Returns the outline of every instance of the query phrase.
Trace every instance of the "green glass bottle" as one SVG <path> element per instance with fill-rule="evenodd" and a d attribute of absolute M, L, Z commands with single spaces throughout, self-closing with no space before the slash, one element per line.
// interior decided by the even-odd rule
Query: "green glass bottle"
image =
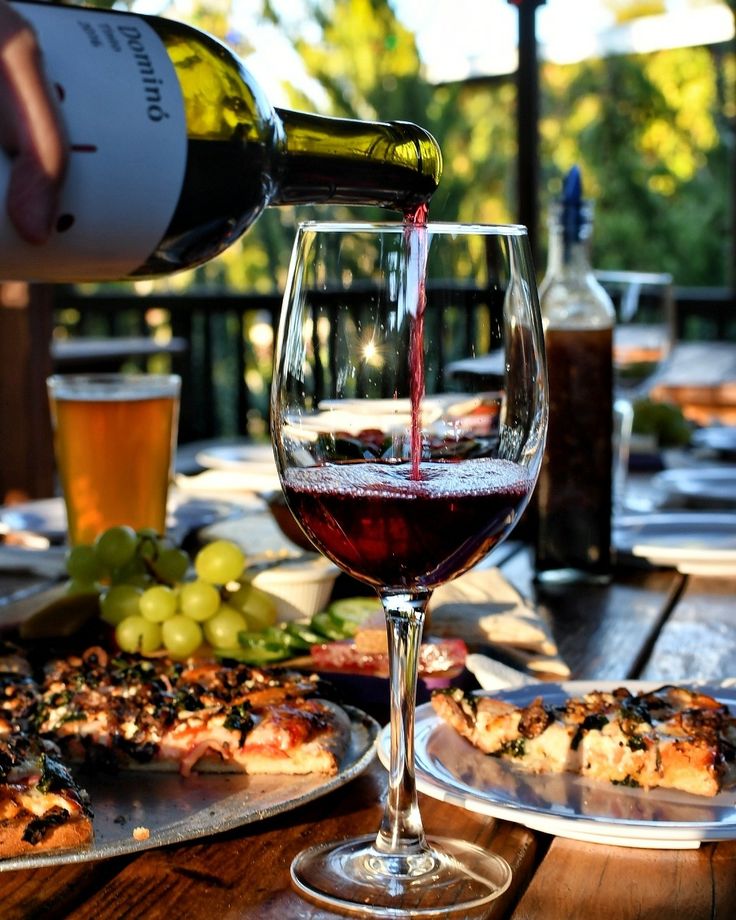
<path fill-rule="evenodd" d="M 21 242 L 5 217 L 0 220 L 0 278 L 59 282 L 157 276 L 191 268 L 216 256 L 242 235 L 267 205 L 336 202 L 373 205 L 409 212 L 430 199 L 441 175 L 441 153 L 435 140 L 422 128 L 405 122 L 369 123 L 274 109 L 238 58 L 218 40 L 188 25 L 161 17 L 20 2 L 12 4 L 36 29 L 50 81 L 55 86 L 69 138 L 69 166 L 55 232 L 41 248 Z M 0 195 L 7 183 L 8 160 L 0 157 Z"/>

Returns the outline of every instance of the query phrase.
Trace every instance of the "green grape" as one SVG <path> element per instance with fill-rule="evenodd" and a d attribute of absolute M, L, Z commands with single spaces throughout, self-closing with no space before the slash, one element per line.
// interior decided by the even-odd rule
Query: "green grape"
<path fill-rule="evenodd" d="M 204 623 L 204 635 L 209 644 L 216 648 L 230 648 L 239 646 L 238 637 L 239 633 L 247 630 L 247 622 L 242 613 L 225 604 L 216 614 Z"/>
<path fill-rule="evenodd" d="M 126 525 L 122 525 L 109 528 L 101 533 L 96 539 L 94 545 L 100 563 L 109 570 L 118 569 L 127 564 L 135 555 L 138 542 L 136 533 L 132 528 Z"/>
<path fill-rule="evenodd" d="M 161 623 L 173 616 L 176 612 L 177 604 L 177 593 L 166 585 L 154 585 L 143 592 L 139 601 L 140 614 L 146 619 L 152 622 Z"/>
<path fill-rule="evenodd" d="M 189 617 L 180 614 L 176 614 L 162 624 L 161 629 L 163 644 L 172 656 L 179 658 L 184 658 L 193 654 L 203 642 L 203 632 L 199 624 Z"/>
<path fill-rule="evenodd" d="M 277 609 L 274 600 L 265 592 L 251 584 L 245 582 L 233 594 L 228 597 L 227 603 L 243 614 L 247 622 L 247 630 L 252 631 L 259 631 L 275 624 L 277 619 Z"/>
<path fill-rule="evenodd" d="M 184 583 L 179 590 L 179 608 L 181 613 L 195 621 L 202 622 L 214 615 L 220 607 L 221 599 L 218 589 L 213 585 L 201 580 L 196 580 L 191 582 Z"/>
<path fill-rule="evenodd" d="M 138 652 L 146 654 L 156 651 L 161 647 L 162 631 L 160 624 L 152 622 L 139 615 L 126 617 L 116 625 L 115 636 L 118 646 L 125 652 Z"/>
<path fill-rule="evenodd" d="M 159 553 L 153 564 L 156 575 L 160 580 L 170 584 L 174 584 L 180 581 L 186 573 L 190 563 L 189 555 L 183 550 L 176 547 L 164 547 Z"/>
<path fill-rule="evenodd" d="M 228 540 L 217 540 L 202 548 L 198 553 L 195 559 L 195 570 L 199 578 L 210 583 L 222 585 L 235 580 L 242 574 L 245 564 L 245 557 L 239 546 Z"/>
<path fill-rule="evenodd" d="M 143 560 L 153 560 L 158 556 L 160 548 L 160 537 L 154 530 L 148 528 L 137 531 L 138 541 L 136 551 L 137 556 Z"/>
<path fill-rule="evenodd" d="M 140 539 L 149 539 L 153 541 L 158 541 L 163 539 L 156 529 L 148 527 L 138 529 L 137 534 Z"/>
<path fill-rule="evenodd" d="M 113 585 L 122 584 L 130 584 L 145 588 L 152 584 L 154 580 L 150 574 L 144 561 L 140 558 L 134 557 L 121 567 L 112 569 L 110 573 L 110 580 Z"/>
<path fill-rule="evenodd" d="M 99 590 L 96 584 L 79 578 L 71 578 L 66 584 L 66 594 L 70 596 L 79 595 L 98 594 Z"/>
<path fill-rule="evenodd" d="M 78 545 L 71 548 L 66 557 L 66 570 L 71 580 L 90 583 L 95 582 L 102 574 L 100 563 L 95 548 L 89 545 Z"/>
<path fill-rule="evenodd" d="M 122 584 L 113 586 L 105 593 L 100 602 L 101 618 L 111 625 L 117 626 L 124 619 L 139 615 L 140 611 L 139 602 L 143 592 L 141 588 L 133 585 Z"/>

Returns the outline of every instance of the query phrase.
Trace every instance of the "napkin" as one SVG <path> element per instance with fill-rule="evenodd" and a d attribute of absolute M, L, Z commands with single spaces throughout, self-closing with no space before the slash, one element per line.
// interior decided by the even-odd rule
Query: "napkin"
<path fill-rule="evenodd" d="M 502 663 L 485 655 L 477 653 L 471 653 L 466 658 L 466 667 L 475 677 L 482 688 L 491 691 L 509 689 L 515 689 L 533 684 L 542 683 L 539 679 Z"/>
<path fill-rule="evenodd" d="M 434 590 L 429 608 L 431 635 L 462 638 L 471 646 L 485 646 L 510 662 L 513 668 L 542 679 L 568 679 L 570 670 L 561 657 L 549 626 L 536 608 L 520 595 L 497 568 L 477 568 Z"/>

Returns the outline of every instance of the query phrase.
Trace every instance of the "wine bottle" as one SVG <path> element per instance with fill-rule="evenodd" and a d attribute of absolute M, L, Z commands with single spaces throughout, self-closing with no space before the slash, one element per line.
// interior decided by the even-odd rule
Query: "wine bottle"
<path fill-rule="evenodd" d="M 592 229 L 592 204 L 582 198 L 582 184 L 579 169 L 574 166 L 565 178 L 562 199 L 550 209 L 548 266 L 539 290 L 549 377 L 549 423 L 546 447 L 535 495 L 536 525 L 536 578 L 542 582 L 606 582 L 610 577 L 613 400 L 612 335 L 615 315 L 612 301 L 595 278 L 590 260 Z"/>
<path fill-rule="evenodd" d="M 406 122 L 369 123 L 274 109 L 239 59 L 220 41 L 188 25 L 160 17 L 94 9 L 19 2 L 12 4 L 35 27 L 50 81 L 56 89 L 69 140 L 69 167 L 52 238 L 40 248 L 21 241 L 5 215 L 0 220 L 0 278 L 56 282 L 151 277 L 194 267 L 218 255 L 249 227 L 267 205 L 338 202 L 381 206 L 406 211 L 428 200 L 440 181 L 441 155 L 437 143 L 426 130 Z M 9 161 L 0 155 L 0 201 L 7 188 Z"/>

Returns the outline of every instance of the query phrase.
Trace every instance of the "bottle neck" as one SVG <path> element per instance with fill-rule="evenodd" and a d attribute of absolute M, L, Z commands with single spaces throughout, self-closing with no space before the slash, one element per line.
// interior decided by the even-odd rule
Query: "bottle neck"
<path fill-rule="evenodd" d="M 556 204 L 550 214 L 547 270 L 539 287 L 540 304 L 545 328 L 609 328 L 615 323 L 615 312 L 611 299 L 595 277 L 591 262 L 592 221 L 589 208 L 579 214 L 576 220 L 567 219 L 562 207 Z"/>
<path fill-rule="evenodd" d="M 381 123 L 332 118 L 278 109 L 277 114 L 283 124 L 284 134 L 273 172 L 274 188 L 269 204 L 278 205 L 337 203 L 378 206 L 409 213 L 428 201 L 438 185 L 442 169 L 441 151 L 434 138 L 423 129 L 410 123 L 398 122 Z"/>
<path fill-rule="evenodd" d="M 548 245 L 547 275 L 559 278 L 582 276 L 592 273 L 591 256 L 592 220 L 588 214 L 578 224 L 567 222 L 561 206 L 555 206 L 550 215 Z"/>

